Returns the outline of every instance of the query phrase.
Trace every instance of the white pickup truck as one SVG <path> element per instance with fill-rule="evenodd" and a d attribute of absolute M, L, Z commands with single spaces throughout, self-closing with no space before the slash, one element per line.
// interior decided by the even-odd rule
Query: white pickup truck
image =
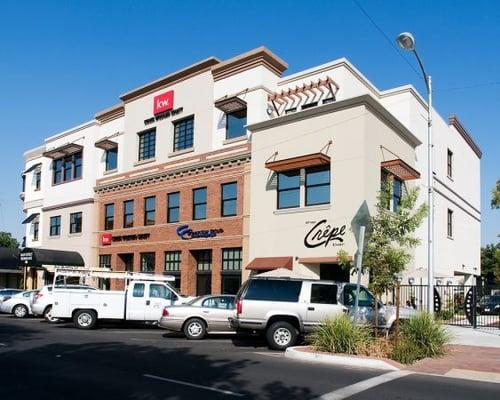
<path fill-rule="evenodd" d="M 54 287 L 53 292 L 53 304 L 52 313 L 53 317 L 62 320 L 72 320 L 75 326 L 82 329 L 92 329 L 99 320 L 112 320 L 144 322 L 149 321 L 159 321 L 164 307 L 173 305 L 182 304 L 192 300 L 192 297 L 183 296 L 166 282 L 174 279 L 170 277 L 141 274 L 120 274 L 106 271 L 105 276 L 114 279 L 126 279 L 126 290 L 122 291 L 94 290 L 76 290 Z M 76 276 L 74 272 L 56 271 L 59 276 Z M 85 276 L 88 277 L 103 276 L 103 272 L 99 273 L 94 270 Z M 84 271 L 76 271 L 78 275 Z"/>

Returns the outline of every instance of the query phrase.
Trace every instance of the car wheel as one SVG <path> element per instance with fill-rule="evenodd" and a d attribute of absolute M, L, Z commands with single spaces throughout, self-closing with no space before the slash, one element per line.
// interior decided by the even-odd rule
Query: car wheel
<path fill-rule="evenodd" d="M 44 311 L 43 316 L 45 320 L 49 323 L 56 323 L 60 320 L 52 316 L 52 306 L 48 306 Z"/>
<path fill-rule="evenodd" d="M 283 351 L 292 346 L 296 343 L 298 335 L 298 331 L 294 326 L 287 322 L 283 321 L 279 321 L 274 323 L 268 328 L 266 332 L 266 336 L 268 344 L 271 349 Z"/>
<path fill-rule="evenodd" d="M 12 313 L 18 318 L 24 318 L 28 316 L 28 309 L 25 305 L 19 304 L 15 306 L 14 307 Z"/>
<path fill-rule="evenodd" d="M 80 310 L 75 313 L 73 318 L 73 322 L 76 327 L 80 329 L 91 329 L 96 325 L 97 321 L 97 317 L 96 313 L 92 310 Z"/>
<path fill-rule="evenodd" d="M 198 318 L 192 318 L 185 323 L 183 331 L 186 337 L 190 340 L 199 340 L 204 338 L 206 334 L 206 327 L 204 321 Z"/>

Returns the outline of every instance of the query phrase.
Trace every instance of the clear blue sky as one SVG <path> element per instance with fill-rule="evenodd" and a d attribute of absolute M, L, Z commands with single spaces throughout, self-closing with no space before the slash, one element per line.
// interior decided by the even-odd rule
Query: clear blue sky
<path fill-rule="evenodd" d="M 21 203 L 18 196 L 21 188 L 22 152 L 41 144 L 44 138 L 91 119 L 94 113 L 117 102 L 119 94 L 211 55 L 224 59 L 264 44 L 287 61 L 290 73 L 344 56 L 353 62 L 380 90 L 412 82 L 423 93 L 422 81 L 352 0 L 334 1 L 104 1 L 45 1 L 0 2 L 0 166 L 2 187 L 0 191 L 0 230 L 11 231 L 18 239 L 23 236 Z M 397 0 L 391 1 L 357 0 L 391 40 L 401 31 L 410 31 L 415 34 L 420 52 L 433 79 L 435 87 L 435 105 L 442 116 L 456 113 L 483 150 L 482 169 L 482 243 L 495 242 L 500 231 L 500 210 L 492 211 L 489 206 L 490 191 L 500 173 L 500 144 L 497 121 L 493 117 L 498 116 L 500 107 L 500 2 L 483 0 L 467 1 L 446 0 L 434 1 Z M 414 64 L 414 59 L 405 54 L 408 61 Z"/>

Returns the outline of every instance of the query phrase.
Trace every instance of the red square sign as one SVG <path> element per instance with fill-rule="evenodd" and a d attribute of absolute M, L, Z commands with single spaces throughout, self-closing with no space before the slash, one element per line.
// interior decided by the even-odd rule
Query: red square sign
<path fill-rule="evenodd" d="M 110 233 L 103 233 L 101 237 L 101 241 L 102 245 L 111 245 L 112 241 L 112 234 Z"/>
<path fill-rule="evenodd" d="M 173 109 L 174 103 L 174 91 L 172 90 L 170 91 L 169 91 L 154 97 L 154 115 Z"/>

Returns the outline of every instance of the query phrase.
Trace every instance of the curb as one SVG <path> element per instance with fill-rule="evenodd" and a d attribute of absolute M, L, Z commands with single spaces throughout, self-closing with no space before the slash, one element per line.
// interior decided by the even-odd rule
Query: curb
<path fill-rule="evenodd" d="M 343 355 L 342 356 L 330 354 L 309 352 L 303 351 L 304 347 L 300 346 L 287 348 L 285 352 L 285 357 L 287 358 L 304 361 L 319 362 L 332 365 L 347 366 L 353 367 L 377 369 L 381 370 L 396 371 L 401 370 L 385 361 L 380 359 L 367 358 Z"/>

